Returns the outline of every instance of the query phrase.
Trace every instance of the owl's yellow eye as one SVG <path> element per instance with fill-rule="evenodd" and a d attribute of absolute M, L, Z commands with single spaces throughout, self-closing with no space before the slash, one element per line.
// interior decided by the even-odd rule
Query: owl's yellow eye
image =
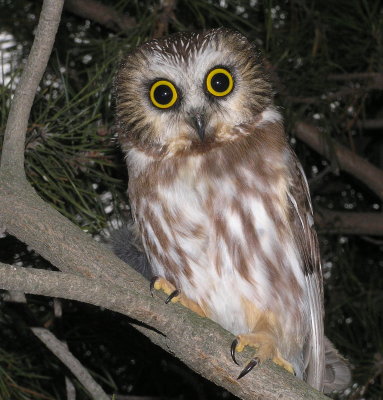
<path fill-rule="evenodd" d="M 150 99 L 154 106 L 163 109 L 169 108 L 173 106 L 177 100 L 178 96 L 177 91 L 174 85 L 170 81 L 164 80 L 158 80 L 151 86 L 149 94 L 150 95 Z"/>
<path fill-rule="evenodd" d="M 208 92 L 215 96 L 221 97 L 225 96 L 230 93 L 233 89 L 234 85 L 234 81 L 233 77 L 229 71 L 223 68 L 215 68 L 209 72 L 206 78 L 206 88 Z"/>

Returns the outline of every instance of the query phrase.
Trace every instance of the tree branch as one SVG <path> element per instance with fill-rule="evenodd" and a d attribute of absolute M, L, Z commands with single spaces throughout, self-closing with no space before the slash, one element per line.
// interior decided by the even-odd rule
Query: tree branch
<path fill-rule="evenodd" d="M 379 212 L 373 212 L 367 213 L 334 211 L 321 208 L 316 208 L 315 218 L 315 222 L 318 228 L 325 231 L 327 233 L 362 235 L 383 235 L 383 213 Z"/>
<path fill-rule="evenodd" d="M 65 379 L 65 383 L 67 400 L 76 400 L 76 390 L 71 380 L 66 376 Z"/>
<path fill-rule="evenodd" d="M 379 72 L 361 72 L 359 73 L 352 73 L 336 74 L 332 74 L 328 76 L 329 81 L 330 80 L 345 81 L 355 80 L 353 79 L 360 80 L 369 80 L 373 82 L 368 86 L 372 89 L 376 89 L 381 90 L 383 89 L 383 73 Z"/>
<path fill-rule="evenodd" d="M 170 20 L 174 20 L 175 16 L 174 11 L 176 7 L 176 0 L 160 0 L 161 9 L 157 18 L 153 35 L 153 38 L 159 38 L 168 33 L 169 25 Z"/>
<path fill-rule="evenodd" d="M 234 336 L 212 321 L 198 316 L 182 306 L 175 304 L 166 305 L 157 298 L 151 298 L 146 280 L 147 292 L 145 296 L 135 293 L 134 288 L 127 290 L 98 281 L 71 274 L 5 265 L 0 263 L 0 281 L 3 289 L 10 290 L 18 289 L 28 293 L 66 298 L 100 306 L 127 315 L 155 328 L 158 332 L 150 331 L 151 339 L 167 351 L 177 355 L 181 360 L 194 370 L 243 399 L 278 399 L 293 400 L 308 399 L 323 400 L 328 398 L 304 383 L 271 362 L 263 364 L 248 376 L 239 381 L 235 379 L 240 370 L 232 361 L 229 352 L 230 344 Z M 142 326 L 138 329 L 147 333 L 149 329 Z M 252 351 L 246 351 L 244 356 L 249 357 Z"/>
<path fill-rule="evenodd" d="M 123 32 L 136 26 L 137 24 L 135 19 L 126 15 L 119 13 L 113 8 L 94 0 L 65 0 L 65 9 L 80 17 L 91 20 L 117 33 L 123 31 Z"/>
<path fill-rule="evenodd" d="M 84 366 L 75 358 L 66 345 L 59 340 L 47 329 L 34 327 L 35 328 L 31 328 L 32 332 L 43 342 L 50 351 L 66 365 L 95 400 L 110 400 L 99 384 L 95 381 Z"/>
<path fill-rule="evenodd" d="M 29 184 L 21 184 L 17 181 L 13 181 L 6 175 L 0 175 L 0 221 L 6 228 L 7 232 L 26 243 L 60 270 L 92 278 L 102 279 L 106 282 L 113 282 L 116 286 L 127 287 L 132 285 L 133 281 L 143 281 L 142 277 L 134 271 L 127 273 L 126 264 L 116 258 L 106 246 L 93 240 L 91 236 L 86 234 L 79 228 L 42 200 L 36 193 Z"/>
<path fill-rule="evenodd" d="M 339 98 L 351 95 L 361 95 L 376 88 L 372 86 L 363 86 L 361 87 L 344 87 L 334 92 L 330 91 L 320 96 L 300 97 L 287 95 L 285 99 L 292 103 L 303 104 L 317 104 L 325 102 L 328 102 L 339 99 Z"/>
<path fill-rule="evenodd" d="M 14 175 L 21 177 L 25 177 L 24 166 L 24 154 L 25 138 L 28 122 L 30 112 L 37 89 L 43 75 L 51 53 L 60 20 L 64 0 L 52 0 L 48 1 L 44 1 L 35 36 L 31 51 L 17 87 L 11 106 L 4 135 L 4 140 L 1 161 L 1 172 L 10 169 Z"/>
<path fill-rule="evenodd" d="M 303 122 L 298 122 L 295 126 L 294 131 L 297 137 L 320 154 L 330 160 L 334 154 L 341 169 L 351 174 L 367 186 L 371 190 L 383 201 L 383 171 L 353 152 L 351 150 L 332 139 L 327 139 L 318 129 L 313 126 Z"/>
<path fill-rule="evenodd" d="M 358 122 L 357 125 L 360 128 L 375 130 L 375 129 L 378 130 L 383 128 L 383 120 L 382 118 L 378 118 L 376 119 L 366 119 Z"/>

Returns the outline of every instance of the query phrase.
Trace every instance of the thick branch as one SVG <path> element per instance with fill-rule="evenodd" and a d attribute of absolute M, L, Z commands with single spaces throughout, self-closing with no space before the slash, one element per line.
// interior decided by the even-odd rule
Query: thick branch
<path fill-rule="evenodd" d="M 132 271 L 128 275 L 126 264 L 116 258 L 106 246 L 96 242 L 92 238 L 50 206 L 45 203 L 28 184 L 22 186 L 16 181 L 10 180 L 8 176 L 0 176 L 0 223 L 6 227 L 7 232 L 26 243 L 60 270 L 92 278 L 103 279 L 104 283 L 113 282 L 116 286 L 129 287 L 135 281 L 141 280 L 141 275 Z"/>
<path fill-rule="evenodd" d="M 383 171 L 375 166 L 346 147 L 331 139 L 327 139 L 318 129 L 313 126 L 303 122 L 298 122 L 295 126 L 295 133 L 297 137 L 323 156 L 329 159 L 334 155 L 341 169 L 349 173 L 358 179 L 368 187 L 383 201 Z"/>
<path fill-rule="evenodd" d="M 49 350 L 65 364 L 76 377 L 95 400 L 110 400 L 109 396 L 107 396 L 101 387 L 92 377 L 87 370 L 73 355 L 65 344 L 60 341 L 48 330 L 44 328 L 31 328 L 32 332 L 44 343 Z"/>
<path fill-rule="evenodd" d="M 165 350 L 175 354 L 190 367 L 204 376 L 208 376 L 212 381 L 228 390 L 243 399 L 280 399 L 291 400 L 310 399 L 323 400 L 328 398 L 311 388 L 288 373 L 270 362 L 266 363 L 238 382 L 235 378 L 239 372 L 239 368 L 233 364 L 229 353 L 229 349 L 233 336 L 215 323 L 205 318 L 200 317 L 181 306 L 173 304 L 165 305 L 163 301 L 151 298 L 147 289 L 147 296 L 140 296 L 133 290 L 125 290 L 93 280 L 74 275 L 57 272 L 9 266 L 0 263 L 0 281 L 3 289 L 12 290 L 16 289 L 36 294 L 62 297 L 101 306 L 128 315 L 153 327 L 164 334 L 163 339 L 159 340 Z M 246 351 L 245 356 L 249 356 L 252 352 Z"/>
<path fill-rule="evenodd" d="M 76 15 L 93 21 L 113 31 L 117 32 L 126 31 L 136 26 L 137 24 L 135 19 L 126 15 L 119 13 L 114 9 L 99 2 L 94 0 L 65 0 L 65 9 L 66 9 Z"/>
<path fill-rule="evenodd" d="M 44 72 L 49 59 L 54 42 L 59 23 L 64 0 L 45 0 L 43 5 L 33 45 L 25 67 L 22 74 L 13 99 L 9 114 L 5 131 L 1 162 L 2 173 L 6 169 L 11 170 L 14 175 L 21 176 L 25 176 L 24 167 L 24 154 L 25 138 L 30 112 L 37 89 Z"/>
<path fill-rule="evenodd" d="M 360 235 L 383 235 L 383 213 L 379 212 L 372 213 L 346 212 L 334 211 L 322 209 L 316 209 L 315 220 L 316 224 L 320 230 L 323 230 L 327 233 L 336 233 Z"/>

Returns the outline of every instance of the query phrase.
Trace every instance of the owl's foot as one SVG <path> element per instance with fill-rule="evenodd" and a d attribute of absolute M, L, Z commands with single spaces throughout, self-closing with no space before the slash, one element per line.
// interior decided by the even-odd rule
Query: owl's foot
<path fill-rule="evenodd" d="M 250 334 L 238 335 L 236 339 L 232 342 L 231 349 L 231 355 L 234 362 L 239 365 L 235 357 L 235 352 L 242 352 L 246 345 L 256 348 L 256 355 L 246 366 L 239 375 L 237 379 L 240 379 L 253 369 L 258 364 L 270 359 L 275 363 L 281 366 L 289 372 L 294 374 L 294 369 L 290 363 L 282 358 L 276 346 L 274 338 L 269 333 L 256 333 Z"/>
<path fill-rule="evenodd" d="M 178 302 L 187 308 L 201 316 L 204 317 L 206 316 L 205 312 L 202 309 L 197 303 L 183 295 L 180 290 L 175 288 L 175 286 L 164 278 L 158 277 L 152 277 L 150 284 L 150 290 L 152 294 L 153 289 L 161 290 L 167 294 L 168 296 L 164 303 L 168 304 L 170 302 Z"/>
<path fill-rule="evenodd" d="M 167 294 L 168 296 L 164 303 L 168 304 L 171 300 L 173 302 L 177 302 L 180 294 L 180 291 L 175 288 L 173 284 L 166 280 L 166 279 L 155 276 L 151 279 L 150 284 L 150 291 L 153 297 L 153 289 L 160 290 L 161 290 Z"/>

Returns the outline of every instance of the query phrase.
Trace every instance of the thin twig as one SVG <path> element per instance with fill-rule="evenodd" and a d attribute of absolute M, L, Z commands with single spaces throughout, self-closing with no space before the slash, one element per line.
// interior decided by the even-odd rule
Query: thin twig
<path fill-rule="evenodd" d="M 352 73 L 348 74 L 333 74 L 328 76 L 328 79 L 334 81 L 370 80 L 370 82 L 358 87 L 341 87 L 338 91 L 325 93 L 320 96 L 303 97 L 289 96 L 287 92 L 285 98 L 292 103 L 305 104 L 314 104 L 326 102 L 342 98 L 346 96 L 353 95 L 360 96 L 371 90 L 383 90 L 383 73 Z"/>
<path fill-rule="evenodd" d="M 346 87 L 342 88 L 335 92 L 330 92 L 323 94 L 319 96 L 303 97 L 290 96 L 286 96 L 286 100 L 292 103 L 303 104 L 317 104 L 326 102 L 330 102 L 334 100 L 338 100 L 343 97 L 352 95 L 357 96 L 361 96 L 370 90 L 376 89 L 372 86 L 364 86 L 362 87 Z"/>
<path fill-rule="evenodd" d="M 67 346 L 56 338 L 50 331 L 44 328 L 38 328 L 31 328 L 32 332 L 42 341 L 51 352 L 65 364 L 76 377 L 95 400 L 110 400 L 109 396 L 105 393 L 101 387 L 92 377 L 87 370 L 69 350 Z"/>
<path fill-rule="evenodd" d="M 382 246 L 383 244 L 383 240 L 378 239 L 367 236 L 361 236 L 361 240 L 362 239 L 367 242 L 373 244 L 377 246 Z M 382 230 L 383 232 L 383 229 Z M 382 234 L 383 236 L 383 233 Z"/>
<path fill-rule="evenodd" d="M 323 178 L 327 175 L 332 172 L 332 166 L 330 165 L 328 165 L 318 174 L 312 178 L 308 179 L 308 181 L 310 188 L 311 192 L 315 191 L 315 187 L 322 182 Z"/>
<path fill-rule="evenodd" d="M 355 80 L 353 79 L 360 80 L 365 80 L 372 79 L 374 80 L 379 79 L 383 79 L 383 73 L 375 72 L 358 72 L 354 73 L 332 74 L 331 74 L 326 78 L 330 80 L 346 81 Z"/>
<path fill-rule="evenodd" d="M 74 386 L 71 380 L 66 376 L 65 379 L 65 384 L 66 390 L 67 400 L 76 400 L 76 391 Z"/>
<path fill-rule="evenodd" d="M 328 76 L 328 80 L 346 81 L 357 80 L 367 80 L 371 82 L 367 85 L 370 90 L 372 89 L 381 90 L 383 89 L 383 73 L 375 72 L 365 72 L 363 73 L 358 73 L 332 74 Z"/>
<path fill-rule="evenodd" d="M 54 400 L 52 397 L 48 396 L 30 389 L 16 384 L 17 383 L 11 382 L 7 382 L 7 386 L 8 385 L 15 388 L 20 391 L 32 396 L 36 399 L 49 400 Z"/>
<path fill-rule="evenodd" d="M 65 0 L 65 9 L 80 17 L 91 20 L 117 33 L 126 31 L 136 26 L 137 24 L 136 19 L 129 16 L 118 12 L 113 8 L 94 0 Z"/>

